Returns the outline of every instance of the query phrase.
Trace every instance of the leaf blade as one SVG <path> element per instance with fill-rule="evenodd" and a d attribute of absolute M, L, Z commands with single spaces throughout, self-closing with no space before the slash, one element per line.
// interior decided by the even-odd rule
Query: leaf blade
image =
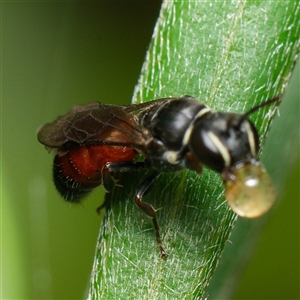
<path fill-rule="evenodd" d="M 282 93 L 290 73 L 299 45 L 297 26 L 288 26 L 298 21 L 290 18 L 291 12 L 299 12 L 299 4 L 290 2 L 288 7 L 279 3 L 275 5 L 259 1 L 251 2 L 241 1 L 234 4 L 215 2 L 211 8 L 208 3 L 196 2 L 171 2 L 165 1 L 163 5 L 150 48 L 145 61 L 139 83 L 135 90 L 134 99 L 145 100 L 178 95 L 173 93 L 191 94 L 216 109 L 227 111 L 245 111 L 257 103 Z M 144 221 L 142 214 L 137 217 L 137 208 L 132 205 L 132 197 L 140 179 L 147 175 L 133 174 L 122 179 L 125 189 L 114 191 L 120 202 L 115 201 L 112 209 L 108 209 L 100 231 L 90 292 L 90 299 L 102 298 L 133 297 L 142 299 L 155 298 L 176 298 L 184 299 L 204 297 L 211 277 L 234 225 L 235 217 L 227 206 L 222 195 L 222 186 L 220 178 L 211 171 L 206 170 L 200 178 L 191 172 L 184 171 L 170 176 L 161 174 L 154 189 L 146 199 L 156 208 L 163 207 L 158 212 L 163 242 L 169 257 L 166 263 L 159 258 L 150 221 Z M 255 122 L 264 140 L 268 130 L 272 113 L 266 118 L 267 110 L 257 113 Z M 280 63 L 283 53 L 286 59 Z M 142 223 L 137 220 L 141 215 Z M 252 31 L 256 33 L 253 40 Z"/>

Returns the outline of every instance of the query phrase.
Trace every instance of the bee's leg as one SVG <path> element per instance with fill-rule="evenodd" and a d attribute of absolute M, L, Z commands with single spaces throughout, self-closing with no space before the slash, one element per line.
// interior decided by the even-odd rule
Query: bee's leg
<path fill-rule="evenodd" d="M 121 186 L 116 178 L 116 174 L 124 172 L 128 172 L 145 168 L 146 166 L 145 162 L 135 162 L 129 161 L 129 162 L 107 163 L 104 167 L 102 171 L 102 184 L 106 192 L 104 202 L 96 210 L 99 215 L 100 211 L 104 208 L 111 202 L 111 198 L 109 194 L 110 190 L 111 192 L 115 186 Z"/>
<path fill-rule="evenodd" d="M 136 203 L 143 212 L 152 219 L 153 225 L 155 230 L 157 243 L 160 250 L 161 256 L 163 259 L 167 259 L 167 254 L 163 248 L 159 232 L 159 227 L 156 216 L 156 212 L 154 208 L 149 204 L 145 202 L 142 201 L 143 196 L 147 194 L 151 189 L 153 185 L 155 180 L 159 173 L 158 172 L 154 172 L 148 177 L 144 180 L 137 190 L 135 196 L 135 201 Z"/>

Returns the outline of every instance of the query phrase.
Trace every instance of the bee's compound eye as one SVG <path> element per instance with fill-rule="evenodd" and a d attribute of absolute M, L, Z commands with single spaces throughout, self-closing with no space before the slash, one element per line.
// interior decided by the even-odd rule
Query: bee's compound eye
<path fill-rule="evenodd" d="M 225 195 L 229 205 L 235 213 L 242 217 L 251 218 L 259 217 L 268 211 L 274 203 L 276 196 L 275 188 L 270 178 L 260 165 L 253 164 L 249 163 L 240 167 L 233 168 L 230 172 L 230 178 L 226 175 L 225 182 L 226 188 Z"/>

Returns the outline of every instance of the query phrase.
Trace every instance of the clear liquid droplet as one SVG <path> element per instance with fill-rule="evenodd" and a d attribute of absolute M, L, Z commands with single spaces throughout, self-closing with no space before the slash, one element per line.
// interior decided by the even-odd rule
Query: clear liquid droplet
<path fill-rule="evenodd" d="M 249 163 L 240 167 L 232 168 L 230 171 L 230 176 L 226 176 L 225 183 L 226 187 L 225 196 L 232 210 L 240 216 L 248 218 L 253 218 L 261 216 L 269 210 L 275 202 L 276 196 L 275 188 L 269 176 L 259 164 L 253 164 Z"/>

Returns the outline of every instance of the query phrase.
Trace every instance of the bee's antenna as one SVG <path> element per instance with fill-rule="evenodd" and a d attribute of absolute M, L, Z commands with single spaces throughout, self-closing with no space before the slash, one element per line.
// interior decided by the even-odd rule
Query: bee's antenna
<path fill-rule="evenodd" d="M 276 97 L 266 101 L 267 102 L 264 102 L 256 106 L 255 106 L 248 111 L 243 115 L 245 117 L 249 115 L 259 109 L 263 107 L 271 104 L 276 102 L 280 102 L 282 99 L 282 95 L 280 95 Z"/>
<path fill-rule="evenodd" d="M 282 99 L 282 95 L 280 95 L 276 97 L 266 101 L 256 106 L 255 106 L 245 113 L 241 115 L 240 116 L 239 120 L 237 124 L 237 126 L 240 126 L 243 121 L 247 118 L 247 116 L 254 112 L 263 107 L 271 104 L 276 102 L 280 102 Z"/>

